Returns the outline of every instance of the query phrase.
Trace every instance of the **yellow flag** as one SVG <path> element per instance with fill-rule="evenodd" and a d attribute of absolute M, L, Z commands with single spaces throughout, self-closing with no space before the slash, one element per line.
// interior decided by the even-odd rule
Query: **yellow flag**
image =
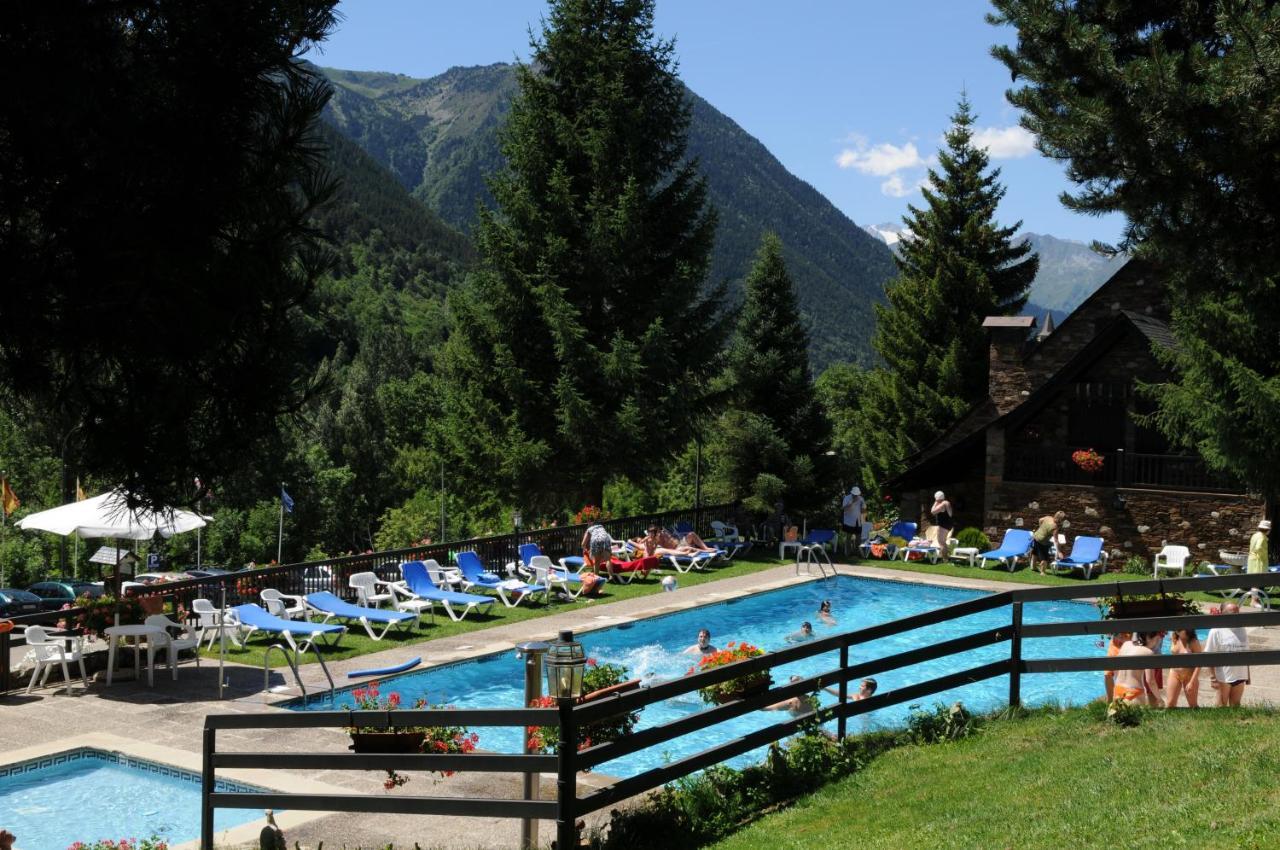
<path fill-rule="evenodd" d="M 84 501 L 87 497 L 84 490 L 82 489 L 79 477 L 77 475 L 76 482 L 76 501 Z"/>
<path fill-rule="evenodd" d="M 6 479 L 0 477 L 0 507 L 6 515 L 12 514 L 21 504 L 20 501 Z"/>

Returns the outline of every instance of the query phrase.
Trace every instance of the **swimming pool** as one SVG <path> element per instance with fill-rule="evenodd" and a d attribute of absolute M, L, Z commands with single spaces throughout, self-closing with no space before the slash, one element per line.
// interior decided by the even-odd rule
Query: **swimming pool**
<path fill-rule="evenodd" d="M 137 759 L 119 753 L 83 747 L 38 759 L 0 767 L 0 825 L 16 835 L 18 850 L 64 850 L 77 840 L 88 843 L 99 839 L 146 838 L 155 835 L 172 844 L 200 838 L 200 775 L 159 763 Z M 215 818 L 215 828 L 218 833 L 263 817 L 259 809 L 218 809 Z M 218 790 L 254 792 L 261 789 L 237 783 L 218 781 Z"/>
<path fill-rule="evenodd" d="M 681 652 L 695 642 L 699 628 L 709 628 L 715 645 L 741 639 L 768 650 L 783 648 L 786 637 L 808 619 L 819 637 L 869 626 L 983 596 L 983 592 L 927 585 L 840 576 L 579 634 L 590 658 L 625 665 L 633 676 L 652 681 L 682 676 L 694 660 Z M 431 702 L 470 707 L 519 707 L 522 701 L 523 665 L 511 651 L 381 680 L 382 695 L 397 691 L 407 704 L 422 696 Z M 779 721 L 777 713 L 753 712 L 691 736 L 600 765 L 598 772 L 619 776 L 631 776 Z M 1008 624 L 1010 609 L 1003 607 L 850 648 L 851 664 Z M 1083 703 L 1101 694 L 1101 680 L 1096 673 L 1024 675 L 1021 688 L 1024 704 Z M 880 692 L 1008 657 L 1007 642 L 877 675 Z M 1008 701 L 1007 675 L 935 695 L 924 703 L 961 701 L 972 710 L 996 709 Z M 1098 655 L 1104 652 L 1096 636 L 1027 640 L 1022 647 L 1025 658 Z M 1098 619 L 1096 607 L 1076 602 L 1026 603 L 1024 623 Z M 638 729 L 674 720 L 705 708 L 696 692 L 647 707 L 641 714 Z M 833 651 L 775 669 L 775 684 L 792 674 L 812 675 L 838 666 L 838 654 Z M 520 731 L 513 728 L 487 728 L 478 730 L 481 749 L 514 752 L 521 746 Z M 900 704 L 854 719 L 848 731 L 903 724 L 910 706 Z M 353 707 L 352 687 L 336 691 L 334 701 L 313 699 L 306 706 L 298 699 L 284 705 L 297 711 Z M 821 600 L 830 598 L 837 625 L 823 625 L 815 615 Z M 834 703 L 835 697 L 822 694 L 823 705 Z"/>

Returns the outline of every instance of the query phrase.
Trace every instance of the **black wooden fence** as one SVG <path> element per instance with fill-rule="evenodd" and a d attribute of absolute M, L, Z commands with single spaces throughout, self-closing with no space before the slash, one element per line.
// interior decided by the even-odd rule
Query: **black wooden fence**
<path fill-rule="evenodd" d="M 1006 674 L 1010 676 L 1008 703 L 1019 706 L 1022 675 L 1042 673 L 1185 667 L 1187 656 L 1022 658 L 1023 640 L 1047 637 L 1280 624 L 1280 611 L 1223 615 L 1186 615 L 1023 625 L 1022 614 L 1026 603 L 1090 598 L 1280 586 L 1280 573 L 1015 589 L 785 649 L 739 663 L 579 705 L 564 699 L 556 709 L 466 709 L 446 711 L 348 712 L 210 715 L 205 719 L 202 848 L 212 850 L 213 809 L 220 807 L 269 807 L 300 810 L 556 819 L 558 848 L 577 847 L 576 819 L 710 766 L 787 737 L 815 719 L 811 716 L 788 719 L 579 796 L 577 773 L 639 750 L 655 747 L 786 699 L 836 685 L 840 698 L 836 705 L 821 709 L 819 720 L 834 720 L 842 737 L 851 717 Z M 217 750 L 217 730 L 426 725 L 559 726 L 563 744 L 557 755 L 359 755 L 342 753 L 228 752 Z M 556 801 L 465 799 L 454 797 L 215 792 L 218 768 L 473 770 L 491 772 L 556 772 Z M 581 726 L 748 674 L 828 653 L 837 655 L 828 671 L 636 732 L 620 740 L 576 749 Z M 878 639 L 1008 606 L 1009 624 L 876 659 L 850 664 L 850 648 Z M 893 689 L 859 701 L 847 701 L 850 681 L 1008 641 L 1008 657 Z M 1280 664 L 1280 650 L 1233 653 L 1203 653 L 1194 657 L 1201 667 L 1231 664 Z"/>

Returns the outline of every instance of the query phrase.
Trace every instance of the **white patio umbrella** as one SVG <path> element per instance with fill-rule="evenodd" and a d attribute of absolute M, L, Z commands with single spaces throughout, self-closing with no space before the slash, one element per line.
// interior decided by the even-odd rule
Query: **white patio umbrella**
<path fill-rule="evenodd" d="M 65 536 L 76 536 L 83 539 L 96 538 L 112 538 L 136 540 L 148 540 L 158 533 L 166 538 L 200 528 L 207 524 L 207 518 L 195 513 L 181 510 L 166 511 L 130 510 L 122 493 L 117 489 L 97 496 L 26 516 L 15 523 L 15 527 L 31 531 L 45 531 Z"/>

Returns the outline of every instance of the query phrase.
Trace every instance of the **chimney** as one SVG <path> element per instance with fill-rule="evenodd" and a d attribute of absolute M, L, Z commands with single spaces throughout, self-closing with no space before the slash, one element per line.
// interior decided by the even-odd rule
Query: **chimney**
<path fill-rule="evenodd" d="M 1030 381 L 1023 363 L 1023 356 L 1030 333 L 1036 323 L 1033 316 L 988 316 L 983 323 L 983 328 L 989 332 L 990 343 L 989 356 L 989 393 L 1000 414 L 1004 414 L 1021 404 L 1030 393 Z"/>

